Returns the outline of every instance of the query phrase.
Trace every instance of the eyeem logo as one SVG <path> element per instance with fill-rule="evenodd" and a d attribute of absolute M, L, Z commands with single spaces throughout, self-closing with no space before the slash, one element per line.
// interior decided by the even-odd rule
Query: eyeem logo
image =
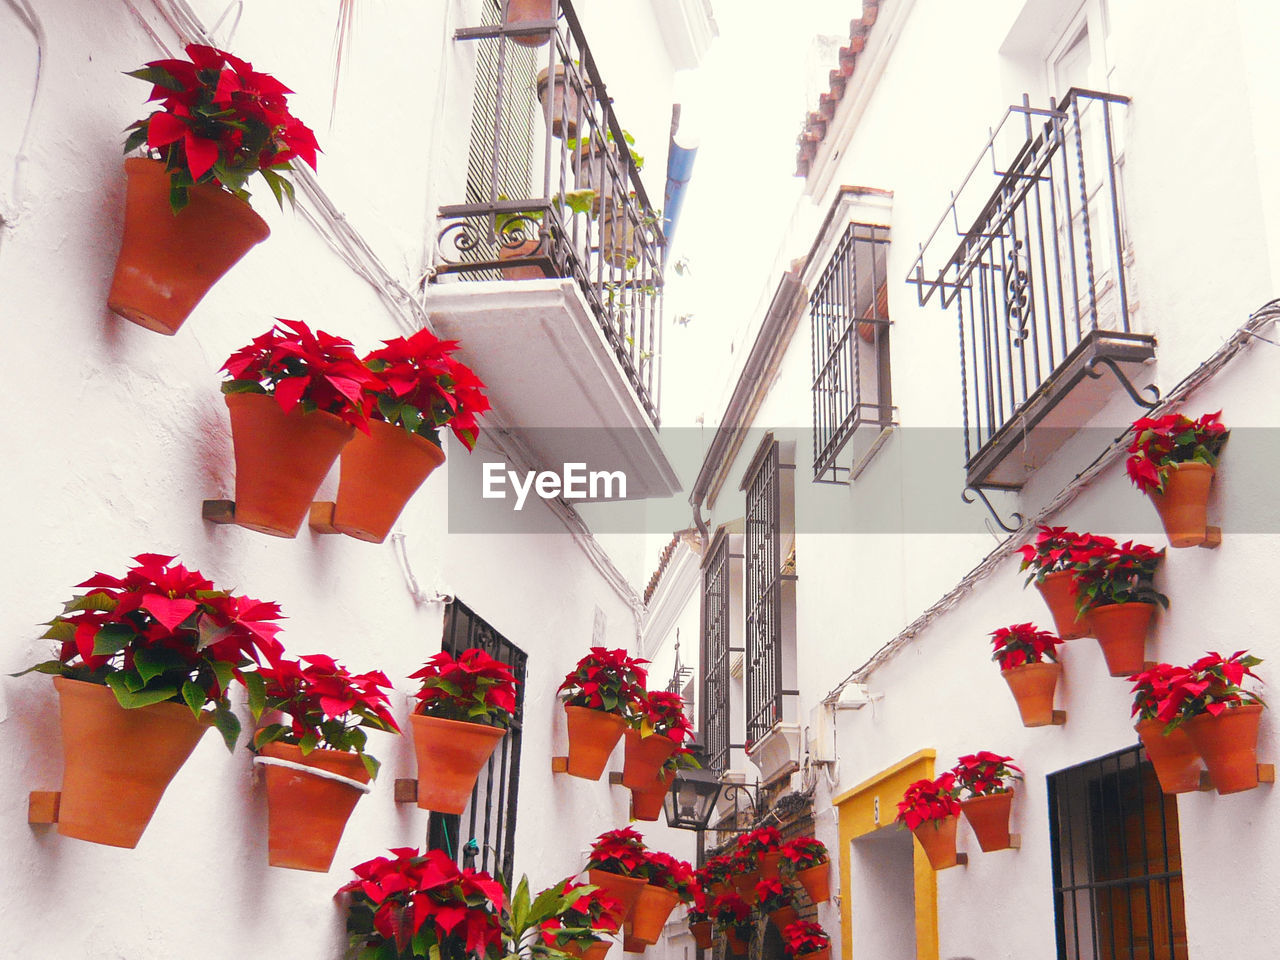
<path fill-rule="evenodd" d="M 567 500 L 580 499 L 604 500 L 625 499 L 627 495 L 627 478 L 623 471 L 587 471 L 585 463 L 565 463 L 561 474 L 554 471 L 528 471 L 522 476 L 515 471 L 507 469 L 507 463 L 485 462 L 483 466 L 483 480 L 482 495 L 483 499 L 504 499 L 508 497 L 507 484 L 515 496 L 513 510 L 521 511 L 531 490 L 540 498 L 546 500 L 562 497 Z"/>

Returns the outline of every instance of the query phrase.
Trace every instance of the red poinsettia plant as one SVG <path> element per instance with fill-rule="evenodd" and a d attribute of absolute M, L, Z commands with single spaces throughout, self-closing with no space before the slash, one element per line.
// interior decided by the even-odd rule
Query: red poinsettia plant
<path fill-rule="evenodd" d="M 783 843 L 780 849 L 783 862 L 789 863 L 795 872 L 829 862 L 829 854 L 824 844 L 812 836 L 802 836 L 794 838 Z"/>
<path fill-rule="evenodd" d="M 188 203 L 188 189 L 197 183 L 212 183 L 245 200 L 248 196 L 245 184 L 253 174 L 260 173 L 282 206 L 285 198 L 293 199 L 293 186 L 286 177 L 296 157 L 315 169 L 318 146 L 313 132 L 288 111 L 287 96 L 293 92 L 268 74 L 255 71 L 250 63 L 210 46 L 191 44 L 184 49 L 189 59 L 161 59 L 127 74 L 153 85 L 148 102 L 158 101 L 160 109 L 128 127 L 125 153 L 145 147 L 151 156 L 164 162 L 170 179 L 170 205 L 175 214 Z"/>
<path fill-rule="evenodd" d="M 790 887 L 786 886 L 776 877 L 761 879 L 755 886 L 756 903 L 761 912 L 767 914 L 794 905 L 794 897 Z"/>
<path fill-rule="evenodd" d="M 644 737 L 655 735 L 663 736 L 679 744 L 692 737 L 694 732 L 692 723 L 686 715 L 684 700 L 679 694 L 665 691 L 645 691 L 634 705 L 633 713 L 628 719 L 630 725 Z"/>
<path fill-rule="evenodd" d="M 321 411 L 333 414 L 367 432 L 367 421 L 374 397 L 383 384 L 360 359 L 349 341 L 322 331 L 313 331 L 303 322 L 278 318 L 277 325 L 230 356 L 221 369 L 232 378 L 221 385 L 223 394 L 254 393 L 272 395 L 285 413 L 299 407 L 305 412 Z"/>
<path fill-rule="evenodd" d="M 1077 611 L 1082 614 L 1102 606 L 1134 602 L 1157 603 L 1167 608 L 1169 604 L 1168 598 L 1154 588 L 1154 576 L 1165 552 L 1130 540 L 1120 545 L 1110 538 L 1099 537 L 1087 547 L 1074 548 L 1070 551 L 1075 560 L 1074 581 Z"/>
<path fill-rule="evenodd" d="M 429 659 L 421 669 L 410 675 L 410 679 L 421 680 L 421 687 L 414 695 L 419 702 L 416 711 L 422 715 L 507 728 L 511 724 L 516 706 L 518 682 L 508 666 L 477 647 L 463 651 L 455 658 L 447 651 L 442 651 Z"/>
<path fill-rule="evenodd" d="M 603 647 L 593 647 L 566 677 L 559 688 L 560 697 L 566 705 L 585 707 L 624 716 L 634 713 L 645 692 L 647 673 L 643 666 L 650 661 L 630 657 L 624 649 L 607 649 Z"/>
<path fill-rule="evenodd" d="M 364 362 L 381 380 L 370 415 L 441 446 L 440 431 L 446 425 L 469 452 L 474 448 L 479 428 L 476 418 L 491 408 L 484 391 L 485 386 L 471 369 L 453 356 L 459 346 L 458 341 L 441 340 L 424 328 L 409 337 L 384 341 L 384 346 L 366 356 Z"/>
<path fill-rule="evenodd" d="M 975 754 L 961 756 L 951 771 L 955 776 L 957 784 L 972 797 L 1012 792 L 1016 780 L 1022 779 L 1022 770 L 1012 762 L 1012 758 L 989 751 L 980 751 Z"/>
<path fill-rule="evenodd" d="M 760 860 L 759 854 L 780 851 L 782 844 L 780 833 L 776 827 L 766 826 L 743 833 L 737 838 L 734 851 L 732 855 L 735 867 L 738 872 L 751 872 L 758 868 Z"/>
<path fill-rule="evenodd" d="M 722 854 L 708 858 L 701 869 L 704 889 L 709 891 L 714 884 L 727 884 L 733 871 L 733 862 L 731 856 Z"/>
<path fill-rule="evenodd" d="M 1189 677 L 1190 671 L 1188 667 L 1157 663 L 1127 678 L 1133 685 L 1131 689 L 1134 698 L 1131 715 L 1139 720 L 1159 720 L 1162 706 L 1169 705 L 1167 712 L 1171 716 L 1176 715 L 1177 710 L 1171 698 L 1171 691 Z"/>
<path fill-rule="evenodd" d="M 711 919 L 710 904 L 706 890 L 708 885 L 705 877 L 701 871 L 695 871 L 694 878 L 689 890 L 687 917 L 689 923 L 707 922 Z"/>
<path fill-rule="evenodd" d="M 954 772 L 948 771 L 933 779 L 922 779 L 914 782 L 906 788 L 901 801 L 897 805 L 898 813 L 895 821 L 913 831 L 923 823 L 940 821 L 949 816 L 957 816 L 960 811 L 959 795 L 960 787 Z"/>
<path fill-rule="evenodd" d="M 1159 664 L 1130 677 L 1135 695 L 1134 714 L 1142 719 L 1153 718 L 1166 724 L 1166 729 L 1172 729 L 1192 717 L 1204 714 L 1216 716 L 1233 707 L 1263 702 L 1259 695 L 1242 687 L 1246 677 L 1262 682 L 1252 670 L 1262 660 L 1242 650 L 1225 657 L 1212 651 L 1185 668 Z"/>
<path fill-rule="evenodd" d="M 1089 533 L 1080 534 L 1069 530 L 1065 527 L 1050 527 L 1041 525 L 1034 543 L 1023 545 L 1020 549 L 1022 560 L 1020 566 L 1021 571 L 1031 570 L 1026 579 L 1025 585 L 1042 581 L 1050 574 L 1074 569 L 1079 560 L 1088 550 L 1099 542 L 1099 538 Z"/>
<path fill-rule="evenodd" d="M 726 892 L 712 901 L 710 905 L 710 914 L 717 928 L 724 930 L 732 929 L 741 937 L 748 936 L 752 918 L 751 908 L 742 897 L 733 892 Z"/>
<path fill-rule="evenodd" d="M 686 861 L 681 860 L 664 851 L 647 851 L 647 879 L 649 884 L 669 890 L 677 894 L 683 902 L 691 898 L 690 890 L 694 877 L 693 867 Z"/>
<path fill-rule="evenodd" d="M 206 713 L 232 750 L 239 735 L 240 723 L 230 706 L 228 692 L 234 681 L 244 683 L 252 693 L 261 690 L 262 678 L 257 674 L 258 664 L 281 656 L 283 649 L 276 637 L 281 617 L 279 605 L 230 594 L 196 571 L 177 563 L 172 555 L 140 554 L 122 578 L 100 572 L 77 586 L 89 590 L 65 603 L 61 614 L 50 621 L 42 637 L 60 643 L 56 658 L 35 665 L 27 670 L 108 686 L 122 707 L 129 709 L 167 701 L 185 703 L 196 717 Z"/>
<path fill-rule="evenodd" d="M 487 874 L 469 869 L 460 870 L 442 850 L 429 850 L 424 854 L 413 848 L 391 849 L 391 857 L 377 857 L 353 868 L 356 878 L 338 890 L 351 895 L 346 927 L 353 954 L 361 956 L 442 960 L 495 960 L 503 955 L 502 912 L 506 896 L 501 885 Z"/>
<path fill-rule="evenodd" d="M 602 833 L 593 843 L 587 865 L 587 869 L 597 869 L 620 875 L 647 879 L 649 870 L 649 856 L 641 834 L 628 827 Z"/>
<path fill-rule="evenodd" d="M 379 762 L 365 751 L 368 729 L 399 733 L 388 699 L 389 681 L 380 670 L 354 674 L 330 656 L 314 654 L 296 659 L 281 658 L 259 670 L 265 682 L 262 703 L 250 703 L 255 720 L 259 720 L 265 709 L 282 715 L 282 720 L 261 726 L 254 734 L 253 747 L 257 751 L 273 741 L 299 746 L 304 756 L 318 748 L 357 753 L 372 778 L 377 776 Z"/>
<path fill-rule="evenodd" d="M 1140 418 L 1132 424 L 1133 438 L 1128 449 L 1130 455 L 1126 462 L 1126 470 L 1132 483 L 1143 493 L 1163 493 L 1172 465 L 1187 462 L 1198 462 L 1216 466 L 1222 449 L 1229 436 L 1229 430 L 1220 422 L 1221 410 L 1193 420 L 1181 414 L 1171 414 L 1158 418 Z"/>
<path fill-rule="evenodd" d="M 794 957 L 813 953 L 829 948 L 831 939 L 820 925 L 810 921 L 799 920 L 787 926 L 783 932 L 784 944 L 787 954 Z"/>
<path fill-rule="evenodd" d="M 1046 661 L 1057 662 L 1056 647 L 1063 642 L 1053 633 L 1039 629 L 1030 622 L 999 628 L 991 633 L 994 650 L 992 659 L 998 662 L 1001 670 L 1008 670 L 1023 665 Z"/>
<path fill-rule="evenodd" d="M 540 939 L 545 946 L 560 950 L 571 944 L 586 946 L 618 932 L 622 922 L 622 905 L 616 898 L 603 889 L 587 884 L 574 883 L 571 879 L 556 887 L 566 902 L 565 908 L 538 924 Z"/>

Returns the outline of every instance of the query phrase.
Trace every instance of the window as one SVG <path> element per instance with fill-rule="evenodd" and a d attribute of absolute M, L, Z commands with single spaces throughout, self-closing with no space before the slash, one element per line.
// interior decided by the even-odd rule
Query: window
<path fill-rule="evenodd" d="M 836 466 L 836 460 L 856 430 L 865 424 L 883 428 L 892 423 L 886 258 L 889 240 L 888 227 L 850 222 L 809 299 L 812 328 L 814 478 L 821 482 L 835 482 L 850 471 Z"/>
<path fill-rule="evenodd" d="M 450 601 L 445 613 L 442 649 L 455 656 L 467 649 L 479 648 L 510 667 L 518 682 L 516 707 L 511 726 L 480 774 L 468 808 L 461 816 L 431 813 L 428 828 L 428 847 L 444 850 L 455 859 L 491 873 L 500 870 L 507 878 L 512 876 L 522 734 L 523 700 L 527 670 L 527 655 L 461 602 L 455 599 Z M 475 843 L 474 853 L 467 849 L 472 839 Z M 461 840 L 465 820 L 467 840 Z"/>
<path fill-rule="evenodd" d="M 729 712 L 729 667 L 731 612 L 729 539 L 722 527 L 713 539 L 703 565 L 702 642 L 703 685 L 702 698 L 702 730 L 706 768 L 718 774 L 724 773 L 728 768 L 730 745 Z"/>
<path fill-rule="evenodd" d="M 1164 795 L 1142 747 L 1133 747 L 1069 769 L 1048 777 L 1058 960 L 1187 960 L 1187 945 L 1176 796 Z"/>

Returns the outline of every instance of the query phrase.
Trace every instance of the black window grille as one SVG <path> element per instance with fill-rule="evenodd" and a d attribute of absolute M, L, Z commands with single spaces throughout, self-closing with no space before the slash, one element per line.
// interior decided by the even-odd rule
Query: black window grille
<path fill-rule="evenodd" d="M 702 732 L 706 767 L 719 775 L 728 768 L 730 741 L 729 720 L 730 716 L 729 667 L 731 611 L 730 606 L 730 570 L 728 537 L 721 532 L 713 542 L 703 568 L 702 643 L 703 684 L 702 699 Z"/>
<path fill-rule="evenodd" d="M 779 444 L 773 440 L 763 447 L 747 477 L 746 490 L 745 542 L 746 614 L 745 622 L 746 736 L 748 746 L 765 736 L 782 717 L 781 594 L 781 509 Z"/>
<path fill-rule="evenodd" d="M 507 878 L 512 877 L 518 794 L 525 680 L 527 675 L 527 655 L 459 600 L 453 599 L 447 604 L 441 648 L 455 656 L 467 649 L 478 648 L 509 666 L 518 682 L 517 702 L 511 727 L 480 774 L 468 807 L 462 815 L 430 814 L 428 828 L 428 846 L 444 850 L 458 862 L 492 873 L 499 871 Z M 470 840 L 475 842 L 475 848 L 467 849 Z"/>
<path fill-rule="evenodd" d="M 886 427 L 892 422 L 892 407 L 886 262 L 889 240 L 888 227 L 851 222 L 839 242 L 810 299 L 812 331 L 814 479 L 827 482 L 840 480 L 841 469 L 834 463 L 859 426 Z"/>
<path fill-rule="evenodd" d="M 1143 748 L 1135 746 L 1048 776 L 1058 960 L 1187 960 L 1187 943 L 1176 796 L 1163 794 Z"/>

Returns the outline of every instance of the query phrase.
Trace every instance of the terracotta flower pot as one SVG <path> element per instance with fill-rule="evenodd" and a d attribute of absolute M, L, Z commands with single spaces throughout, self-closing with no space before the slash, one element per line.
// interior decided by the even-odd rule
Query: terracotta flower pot
<path fill-rule="evenodd" d="M 1157 720 L 1147 719 L 1139 722 L 1135 728 L 1153 766 L 1163 793 L 1175 794 L 1199 790 L 1201 766 L 1200 757 L 1183 727 L 1176 727 L 1167 736 L 1163 732 L 1165 724 Z"/>
<path fill-rule="evenodd" d="M 1056 688 L 1062 673 L 1062 664 L 1055 662 L 1043 661 L 1037 663 L 1025 664 L 1001 672 L 1016 701 L 1023 725 L 1029 728 L 1053 724 L 1053 705 Z"/>
<path fill-rule="evenodd" d="M 805 960 L 829 960 L 830 956 L 830 945 L 815 951 L 796 955 L 795 960 L 800 960 L 801 957 Z"/>
<path fill-rule="evenodd" d="M 235 486 L 235 522 L 243 527 L 276 536 L 294 538 L 309 510 L 317 489 L 356 428 L 333 414 L 317 411 L 305 414 L 299 406 L 286 414 L 272 396 L 261 394 L 233 394 L 224 396 L 230 415 L 236 469 Z"/>
<path fill-rule="evenodd" d="M 189 204 L 175 216 L 169 207 L 169 180 L 161 161 L 132 157 L 124 162 L 127 184 L 123 239 L 108 297 L 108 307 L 122 317 L 156 332 L 173 336 L 208 290 L 255 245 L 268 237 L 270 230 L 248 203 L 212 184 L 198 184 L 189 189 Z"/>
<path fill-rule="evenodd" d="M 602 960 L 607 954 L 612 945 L 608 940 L 600 939 L 584 948 L 578 941 L 570 941 L 561 948 L 567 954 L 580 960 Z"/>
<path fill-rule="evenodd" d="M 748 943 L 738 936 L 737 930 L 732 927 L 725 929 L 725 936 L 729 954 L 740 955 L 748 953 Z"/>
<path fill-rule="evenodd" d="M 1220 795 L 1252 789 L 1258 784 L 1256 748 L 1259 724 L 1263 706 L 1255 703 L 1226 709 L 1216 717 L 1206 714 L 1195 716 L 1183 724 L 1191 743 L 1203 759 L 1215 789 Z"/>
<path fill-rule="evenodd" d="M 552 19 L 552 0 L 507 0 L 506 22 L 511 25 L 532 21 L 543 21 Z M 514 42 L 523 46 L 534 47 L 545 45 L 550 40 L 550 33 L 536 33 L 511 38 Z"/>
<path fill-rule="evenodd" d="M 716 882 L 710 884 L 708 889 L 709 899 L 713 900 L 729 892 L 732 888 L 731 884 L 724 882 Z"/>
<path fill-rule="evenodd" d="M 370 420 L 370 434 L 357 431 L 342 449 L 340 456 L 340 481 L 334 509 L 333 526 L 352 538 L 377 543 L 383 542 L 409 500 L 433 471 L 445 461 L 443 449 L 429 440 L 383 421 Z"/>
<path fill-rule="evenodd" d="M 604 771 L 613 750 L 626 728 L 626 721 L 619 715 L 585 707 L 566 705 L 566 710 L 569 744 L 567 772 L 575 776 L 591 780 L 598 780 Z"/>
<path fill-rule="evenodd" d="M 1090 611 L 1090 621 L 1094 635 L 1102 650 L 1111 677 L 1127 677 L 1143 670 L 1145 661 L 1145 640 L 1157 607 L 1153 604 L 1141 602 L 1102 605 Z"/>
<path fill-rule="evenodd" d="M 782 858 L 781 851 L 767 851 L 757 855 L 758 873 L 761 880 L 774 878 L 779 875 L 779 868 Z"/>
<path fill-rule="evenodd" d="M 1159 514 L 1171 547 L 1178 548 L 1196 546 L 1204 542 L 1207 534 L 1206 506 L 1210 488 L 1215 475 L 1215 469 L 1208 464 L 1196 462 L 1169 464 L 1164 493 L 1149 491 L 1148 495 Z"/>
<path fill-rule="evenodd" d="M 578 133 L 578 119 L 584 112 L 581 107 L 579 92 L 567 78 L 565 65 L 561 63 L 555 66 L 554 83 L 550 82 L 550 75 L 545 67 L 537 74 L 537 96 L 545 112 L 547 105 L 547 98 L 549 91 L 552 98 L 550 106 L 551 119 L 550 124 L 553 135 L 558 138 L 576 138 Z"/>
<path fill-rule="evenodd" d="M 641 954 L 645 952 L 649 944 L 644 941 L 639 939 L 628 933 L 624 933 L 623 940 L 623 948 L 624 952 Z"/>
<path fill-rule="evenodd" d="M 962 813 L 969 824 L 978 840 L 980 848 L 985 852 L 1007 849 L 1010 845 L 1010 831 L 1009 827 L 1014 791 L 1005 792 L 973 797 L 961 802 Z"/>
<path fill-rule="evenodd" d="M 647 884 L 643 878 L 629 877 L 592 867 L 588 872 L 588 882 L 603 889 L 617 899 L 620 905 L 622 919 L 626 920 L 631 917 L 643 889 Z"/>
<path fill-rule="evenodd" d="M 632 917 L 632 936 L 651 945 L 657 943 L 668 918 L 679 902 L 679 896 L 673 891 L 646 883 L 639 893 Z"/>
<path fill-rule="evenodd" d="M 830 882 L 829 878 L 830 864 L 829 861 L 796 871 L 795 879 L 804 887 L 811 901 L 816 904 L 830 900 Z"/>
<path fill-rule="evenodd" d="M 957 862 L 956 836 L 958 820 L 957 816 L 952 815 L 938 820 L 925 821 L 912 831 L 925 853 L 932 868 L 936 871 L 955 866 Z"/>
<path fill-rule="evenodd" d="M 273 866 L 319 872 L 329 871 L 346 824 L 363 792 L 354 786 L 281 766 L 267 764 L 265 770 L 268 816 L 268 863 Z M 332 773 L 366 784 L 371 778 L 358 754 L 317 748 L 304 756 L 299 746 L 275 742 L 265 745 L 259 752 L 261 756 L 285 760 Z"/>
<path fill-rule="evenodd" d="M 797 921 L 800 917 L 794 907 L 790 906 L 785 906 L 774 911 L 769 914 L 769 919 L 780 934 L 784 931 L 787 926 Z"/>
<path fill-rule="evenodd" d="M 642 738 L 639 731 L 629 727 L 624 732 L 624 765 L 622 777 L 623 785 L 634 790 L 649 789 L 658 778 L 662 765 L 670 756 L 677 746 L 670 738 L 655 734 Z"/>
<path fill-rule="evenodd" d="M 713 934 L 713 925 L 711 920 L 690 922 L 689 928 L 694 940 L 696 947 L 700 949 L 711 949 L 714 943 Z"/>
<path fill-rule="evenodd" d="M 632 819 L 649 822 L 657 821 L 661 817 L 666 796 L 675 775 L 675 771 L 666 771 L 661 779 L 655 778 L 652 786 L 644 789 L 635 789 L 631 790 L 632 806 Z"/>
<path fill-rule="evenodd" d="M 1036 587 L 1044 600 L 1053 618 L 1058 636 L 1064 641 L 1089 636 L 1091 629 L 1087 616 L 1079 617 L 1076 611 L 1076 594 L 1072 588 L 1074 574 L 1070 571 L 1058 571 L 1047 575 L 1041 580 L 1036 581 Z"/>
<path fill-rule="evenodd" d="M 534 237 L 512 245 L 500 245 L 498 251 L 498 260 L 508 260 L 520 258 L 550 255 L 540 237 Z M 542 265 L 534 264 L 522 266 L 500 267 L 503 280 L 513 281 L 518 280 L 541 279 L 551 276 Z"/>
<path fill-rule="evenodd" d="M 479 774 L 506 732 L 505 728 L 414 714 L 411 719 L 418 770 L 417 807 L 447 814 L 461 814 L 469 801 Z"/>
<path fill-rule="evenodd" d="M 751 871 L 731 875 L 730 880 L 735 890 L 749 905 L 754 904 L 757 898 L 755 888 L 760 879 L 759 871 Z"/>
<path fill-rule="evenodd" d="M 57 677 L 52 680 L 59 697 L 64 760 L 64 771 L 57 825 L 59 834 L 115 847 L 135 848 L 168 785 L 191 753 L 209 725 L 197 720 L 186 705 L 167 702 L 131 709 L 123 709 L 107 686 Z"/>
<path fill-rule="evenodd" d="M 599 232 L 599 245 L 602 257 L 612 266 L 619 269 L 638 270 L 641 254 L 636 235 L 636 224 L 625 205 L 606 197 Z"/>

